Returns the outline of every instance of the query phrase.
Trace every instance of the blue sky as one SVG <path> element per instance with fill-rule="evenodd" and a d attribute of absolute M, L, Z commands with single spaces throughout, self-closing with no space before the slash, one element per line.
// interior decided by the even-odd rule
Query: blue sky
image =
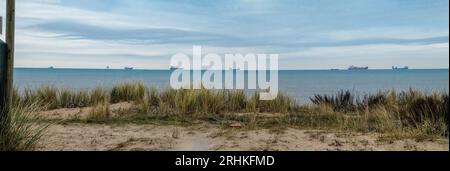
<path fill-rule="evenodd" d="M 176 53 L 192 53 L 192 45 L 202 45 L 205 53 L 280 53 L 280 69 L 316 69 L 345 68 L 351 65 L 369 66 L 373 68 L 389 68 L 394 65 L 407 65 L 414 68 L 449 68 L 449 0 L 256 0 L 94 0 L 17 0 L 16 59 L 14 64 L 18 67 L 45 67 L 52 66 L 66 68 L 104 68 L 108 66 L 115 68 L 122 68 L 126 66 L 133 66 L 137 68 L 156 69 L 169 68 L 169 58 Z M 0 5 L 3 16 L 5 3 Z"/>

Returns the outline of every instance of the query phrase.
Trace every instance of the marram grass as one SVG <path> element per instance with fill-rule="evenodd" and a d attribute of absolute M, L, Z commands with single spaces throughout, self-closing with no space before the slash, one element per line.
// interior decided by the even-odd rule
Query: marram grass
<path fill-rule="evenodd" d="M 34 114 L 42 109 L 36 104 L 23 105 L 15 104 L 11 107 L 9 114 L 5 117 L 0 119 L 0 151 L 27 151 L 34 150 L 38 142 L 42 136 L 44 131 L 50 124 L 37 122 L 40 119 Z"/>
<path fill-rule="evenodd" d="M 21 93 L 15 93 L 14 103 L 25 104 L 37 103 L 49 109 L 63 108 L 92 107 L 91 120 L 102 120 L 109 117 L 109 104 L 124 102 L 130 102 L 134 103 L 140 114 L 146 116 L 172 116 L 188 118 L 193 117 L 206 117 L 214 120 L 218 118 L 237 119 L 237 117 L 229 117 L 230 114 L 270 114 L 277 116 L 269 119 L 258 119 L 259 115 L 252 115 L 253 118 L 239 120 L 243 122 L 252 121 L 252 125 L 277 125 L 304 127 L 319 129 L 336 129 L 379 132 L 389 132 L 393 133 L 414 130 L 413 132 L 427 135 L 448 136 L 449 114 L 448 108 L 449 98 L 448 93 L 435 93 L 427 94 L 414 90 L 399 92 L 389 91 L 370 94 L 360 97 L 349 91 L 341 91 L 334 95 L 316 95 L 311 98 L 311 104 L 299 104 L 292 98 L 281 93 L 274 101 L 259 101 L 259 93 L 249 95 L 243 91 L 221 90 L 208 90 L 204 89 L 194 90 L 176 90 L 170 89 L 160 90 L 153 88 L 148 88 L 141 82 L 125 82 L 114 86 L 110 89 L 99 88 L 89 91 L 75 91 L 61 90 L 47 85 L 37 89 L 28 89 Z"/>
<path fill-rule="evenodd" d="M 121 83 L 113 87 L 110 94 L 111 102 L 114 103 L 122 102 L 127 101 L 134 101 L 141 100 L 144 98 L 146 91 L 147 88 L 145 86 L 142 82 L 124 82 L 126 83 Z"/>
<path fill-rule="evenodd" d="M 342 91 L 334 95 L 316 95 L 311 98 L 311 104 L 299 104 L 292 98 L 281 93 L 274 101 L 259 101 L 259 94 L 249 95 L 243 91 L 219 90 L 175 90 L 171 89 L 161 90 L 153 88 L 147 88 L 142 82 L 125 82 L 108 89 L 99 87 L 89 91 L 60 89 L 50 86 L 45 86 L 35 89 L 26 89 L 21 92 L 14 88 L 13 106 L 9 116 L 0 121 L 0 151 L 10 151 L 33 150 L 48 124 L 39 121 L 36 113 L 43 110 L 49 110 L 61 108 L 70 108 L 91 107 L 86 122 L 91 123 L 103 123 L 111 121 L 144 122 L 154 118 L 191 123 L 198 119 L 223 125 L 230 121 L 242 123 L 243 128 L 249 129 L 274 127 L 278 128 L 289 127 L 294 127 L 306 129 L 325 129 L 368 132 L 380 132 L 396 138 L 449 137 L 449 93 L 425 93 L 413 90 L 400 92 L 390 91 L 376 93 L 358 97 L 349 91 Z M 110 109 L 110 103 L 131 102 L 139 109 L 129 112 L 138 112 L 121 118 L 113 118 Z M 271 117 L 265 117 L 268 113 Z"/>
<path fill-rule="evenodd" d="M 106 102 L 99 103 L 92 107 L 91 108 L 89 112 L 88 118 L 87 119 L 88 121 L 99 122 L 105 121 L 109 119 L 111 114 L 110 111 L 110 107 L 109 109 L 110 104 L 108 101 L 104 101 Z"/>

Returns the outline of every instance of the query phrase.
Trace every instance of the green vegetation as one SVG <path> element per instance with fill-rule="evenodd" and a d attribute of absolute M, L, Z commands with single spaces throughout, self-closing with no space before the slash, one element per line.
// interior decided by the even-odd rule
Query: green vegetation
<path fill-rule="evenodd" d="M 104 121 L 110 118 L 110 107 L 109 109 L 110 103 L 106 101 L 105 102 L 96 104 L 96 105 L 92 107 L 89 113 L 87 120 L 93 122 L 99 122 Z"/>
<path fill-rule="evenodd" d="M 39 106 L 35 104 L 32 104 L 24 106 L 18 106 L 16 103 L 11 109 L 9 114 L 7 117 L 0 120 L 0 151 L 24 151 L 33 150 L 38 141 L 42 136 L 44 131 L 48 126 L 48 124 L 36 122 L 40 119 L 34 114 L 40 110 Z"/>
<path fill-rule="evenodd" d="M 94 89 L 89 93 L 89 105 L 91 106 L 95 106 L 102 103 L 109 101 L 110 98 L 107 90 L 103 88 L 99 87 Z"/>
<path fill-rule="evenodd" d="M 246 129 L 269 128 L 280 129 L 290 127 L 309 129 L 355 131 L 362 132 L 377 132 L 395 138 L 423 138 L 448 137 L 449 127 L 449 111 L 448 107 L 449 101 L 448 93 L 433 93 L 427 94 L 413 90 L 402 92 L 388 91 L 359 97 L 349 91 L 341 91 L 334 95 L 317 95 L 311 98 L 311 104 L 299 104 L 293 99 L 283 94 L 279 95 L 274 101 L 259 101 L 259 92 L 253 95 L 240 91 L 218 90 L 182 90 L 147 88 L 142 82 L 130 82 L 116 85 L 111 89 L 97 88 L 89 92 L 61 90 L 48 86 L 32 90 L 28 89 L 21 94 L 16 92 L 15 103 L 20 104 L 39 104 L 47 109 L 91 107 L 88 119 L 69 119 L 64 122 L 115 123 L 134 123 L 138 124 L 155 123 L 191 125 L 200 122 L 207 122 L 221 125 L 225 127 L 230 127 L 230 123 L 239 123 L 237 127 Z M 128 114 L 124 117 L 117 117 L 111 114 L 110 105 L 122 102 L 131 102 L 135 108 L 120 112 Z"/>
<path fill-rule="evenodd" d="M 146 88 L 144 84 L 141 82 L 134 82 L 129 83 L 122 83 L 117 85 L 112 88 L 110 95 L 111 102 L 114 103 L 122 102 L 127 101 L 136 101 L 141 100 L 143 99 L 146 92 Z"/>
<path fill-rule="evenodd" d="M 90 105 L 90 98 L 88 93 L 84 91 L 78 91 L 62 90 L 59 94 L 58 103 L 58 107 L 67 108 L 82 107 L 86 107 Z"/>
<path fill-rule="evenodd" d="M 334 96 L 321 95 L 317 95 L 310 100 L 317 106 L 321 106 L 322 110 L 329 111 L 321 113 L 337 113 L 342 123 L 338 126 L 351 127 L 361 130 L 385 132 L 400 134 L 404 133 L 405 131 L 423 135 L 448 136 L 449 127 L 449 94 L 437 93 L 427 95 L 418 91 L 411 90 L 406 92 L 396 93 L 395 91 L 381 92 L 374 95 L 367 95 L 361 99 L 357 99 L 349 91 L 345 92 L 341 92 Z"/>

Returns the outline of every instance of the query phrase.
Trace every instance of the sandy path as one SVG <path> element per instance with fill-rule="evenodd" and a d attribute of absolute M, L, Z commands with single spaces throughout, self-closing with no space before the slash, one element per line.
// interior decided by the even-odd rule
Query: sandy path
<path fill-rule="evenodd" d="M 39 150 L 62 151 L 70 150 L 93 151 L 117 150 L 162 151 L 183 151 L 234 150 L 270 150 L 293 151 L 333 151 L 342 150 L 399 151 L 408 150 L 431 151 L 449 151 L 449 144 L 448 140 L 442 140 L 419 142 L 412 140 L 406 140 L 390 142 L 386 142 L 378 141 L 377 135 L 373 134 L 345 133 L 334 133 L 319 131 L 309 131 L 294 129 L 288 129 L 282 132 L 276 132 L 268 130 L 246 131 L 240 131 L 228 129 L 224 130 L 211 125 L 201 125 L 196 127 L 188 128 L 173 126 L 139 125 L 127 124 L 129 125 L 123 125 L 71 124 L 65 125 L 53 125 L 49 128 L 39 146 Z"/>

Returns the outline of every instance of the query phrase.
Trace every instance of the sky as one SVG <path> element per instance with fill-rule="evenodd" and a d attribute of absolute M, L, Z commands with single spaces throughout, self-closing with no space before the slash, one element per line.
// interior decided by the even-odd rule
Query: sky
<path fill-rule="evenodd" d="M 93 68 L 113 68 L 134 67 L 140 69 L 168 69 L 171 56 L 177 53 L 192 54 L 193 45 L 202 45 L 204 54 L 209 53 L 227 54 L 231 53 L 280 54 L 280 69 L 317 69 L 346 68 L 351 65 L 366 66 L 373 68 L 390 68 L 394 66 L 409 66 L 413 68 L 449 68 L 449 0 L 256 0 L 94 0 L 16 0 L 16 48 L 15 67 Z M 0 15 L 5 16 L 5 1 L 0 1 Z"/>

